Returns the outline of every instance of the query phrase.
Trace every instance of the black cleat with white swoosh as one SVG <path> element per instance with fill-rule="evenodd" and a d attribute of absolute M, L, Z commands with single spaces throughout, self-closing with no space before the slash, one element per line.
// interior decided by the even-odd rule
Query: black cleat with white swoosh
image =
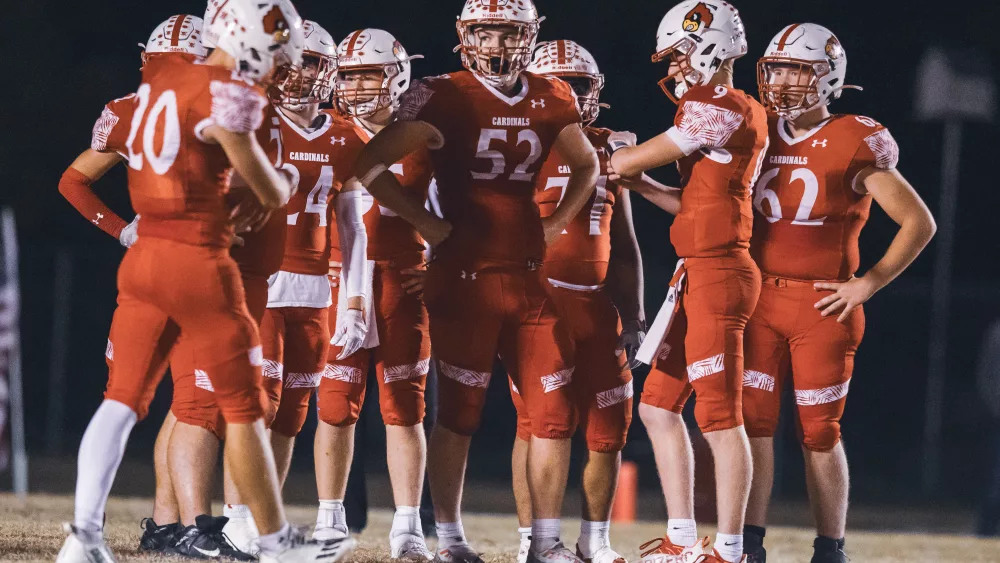
<path fill-rule="evenodd" d="M 209 515 L 198 515 L 194 525 L 186 527 L 177 533 L 175 543 L 169 548 L 168 553 L 193 559 L 208 560 L 220 559 L 242 561 L 255 561 L 254 557 L 237 549 L 228 539 L 222 531 L 228 521 L 227 517 L 213 517 Z"/>

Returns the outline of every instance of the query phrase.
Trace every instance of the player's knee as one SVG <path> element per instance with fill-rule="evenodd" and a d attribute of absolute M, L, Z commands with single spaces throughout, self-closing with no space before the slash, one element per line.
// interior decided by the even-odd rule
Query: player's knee
<path fill-rule="evenodd" d="M 657 433 L 677 431 L 687 431 L 681 412 L 661 408 L 642 402 L 638 409 L 640 418 L 649 433 Z"/>
<path fill-rule="evenodd" d="M 296 388 L 294 389 L 286 389 L 283 394 L 283 398 L 273 421 L 269 426 L 272 431 L 287 437 L 295 437 L 301 431 L 308 414 L 308 406 L 312 388 Z"/>
<path fill-rule="evenodd" d="M 318 399 L 318 416 L 321 421 L 331 426 L 340 427 L 345 427 L 355 424 L 359 418 L 361 407 L 361 401 L 355 400 L 346 394 L 336 393 L 322 393 Z"/>
<path fill-rule="evenodd" d="M 517 438 L 523 441 L 530 441 L 532 435 L 531 420 L 526 415 L 518 414 L 517 418 L 516 433 Z"/>
<path fill-rule="evenodd" d="M 743 425 L 744 421 L 741 409 L 737 407 L 737 402 L 723 399 L 715 400 L 702 400 L 700 395 L 695 405 L 695 418 L 701 432 L 705 433 L 731 429 Z"/>
<path fill-rule="evenodd" d="M 756 412 L 747 408 L 747 404 L 744 404 L 743 415 L 744 413 L 744 424 L 747 435 L 751 438 L 769 438 L 775 435 L 778 424 L 778 418 L 777 413 L 766 413 Z"/>
<path fill-rule="evenodd" d="M 833 449 L 839 443 L 841 436 L 840 426 L 839 421 L 817 421 L 803 420 L 801 424 L 801 442 L 804 448 L 811 451 L 818 452 L 827 452 Z"/>
<path fill-rule="evenodd" d="M 441 425 L 448 430 L 456 434 L 463 436 L 472 436 L 479 427 L 481 420 L 481 409 L 466 405 L 458 408 L 439 408 L 436 423 Z"/>
<path fill-rule="evenodd" d="M 182 408 L 174 405 L 171 410 L 178 422 L 191 426 L 198 427 L 208 430 L 220 440 L 224 440 L 225 436 L 225 422 L 218 408 L 214 406 L 208 406 L 191 408 L 187 407 Z"/>
<path fill-rule="evenodd" d="M 418 396 L 412 397 L 405 400 L 398 400 L 398 398 L 393 398 L 393 400 L 383 400 L 381 403 L 381 412 L 384 424 L 391 426 L 413 426 L 419 424 L 423 421 L 425 413 L 425 405 L 422 393 Z"/>

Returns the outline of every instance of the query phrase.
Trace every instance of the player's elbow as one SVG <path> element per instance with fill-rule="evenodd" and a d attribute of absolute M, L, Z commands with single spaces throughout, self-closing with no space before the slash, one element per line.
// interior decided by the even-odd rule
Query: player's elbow
<path fill-rule="evenodd" d="M 265 189 L 260 190 L 256 190 L 256 194 L 262 205 L 266 208 L 270 210 L 276 209 L 284 206 L 290 198 L 291 194 L 291 188 L 287 180 L 280 176 L 276 176 Z"/>

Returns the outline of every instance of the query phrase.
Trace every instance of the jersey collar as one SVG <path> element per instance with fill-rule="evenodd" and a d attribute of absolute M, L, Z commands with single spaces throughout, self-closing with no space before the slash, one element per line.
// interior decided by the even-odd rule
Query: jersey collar
<path fill-rule="evenodd" d="M 818 132 L 826 125 L 832 121 L 832 116 L 822 121 L 803 135 L 798 137 L 792 137 L 788 132 L 788 127 L 787 120 L 783 117 L 778 117 L 777 127 L 778 133 L 782 140 L 788 145 L 795 145 L 806 140 Z"/>
<path fill-rule="evenodd" d="M 308 141 L 312 141 L 320 137 L 330 129 L 334 121 L 330 115 L 324 112 L 319 113 L 325 118 L 325 122 L 320 126 L 312 130 L 307 130 L 300 127 L 292 121 L 278 108 L 276 112 L 285 122 L 285 123 L 301 137 Z"/>
<path fill-rule="evenodd" d="M 509 97 L 498 90 L 482 78 L 477 73 L 472 73 L 475 78 L 489 91 L 496 97 L 510 106 L 514 106 L 525 99 L 528 94 L 528 82 L 523 73 L 518 77 L 521 83 L 520 91 L 513 97 Z"/>

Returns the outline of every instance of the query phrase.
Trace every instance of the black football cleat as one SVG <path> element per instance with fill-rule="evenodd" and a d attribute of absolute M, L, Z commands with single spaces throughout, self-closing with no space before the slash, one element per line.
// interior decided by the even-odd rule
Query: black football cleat
<path fill-rule="evenodd" d="M 144 518 L 141 522 L 143 533 L 140 539 L 139 551 L 149 553 L 165 553 L 174 542 L 176 534 L 180 531 L 181 527 L 178 523 L 159 525 L 151 518 Z"/>
<path fill-rule="evenodd" d="M 170 549 L 169 553 L 193 559 L 230 559 L 240 561 L 256 561 L 255 557 L 239 550 L 228 539 L 222 531 L 229 519 L 225 517 L 214 517 L 207 515 L 198 515 L 194 525 L 183 528 L 176 536 L 176 541 Z"/>

